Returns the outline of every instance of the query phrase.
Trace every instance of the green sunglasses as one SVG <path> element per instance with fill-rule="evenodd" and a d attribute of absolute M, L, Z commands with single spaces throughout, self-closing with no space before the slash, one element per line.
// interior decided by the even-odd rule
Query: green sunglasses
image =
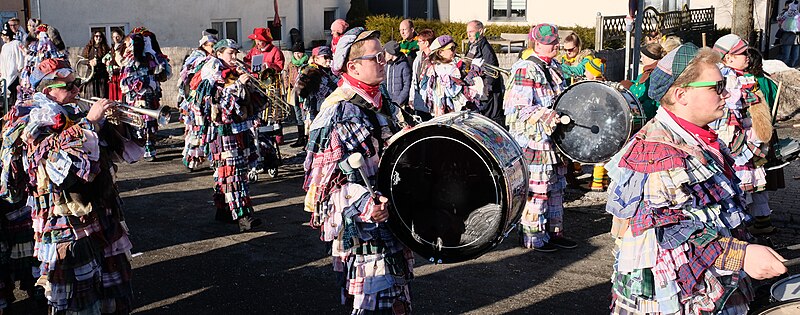
<path fill-rule="evenodd" d="M 723 79 L 715 82 L 713 81 L 702 81 L 692 82 L 685 84 L 681 85 L 681 87 L 691 87 L 695 88 L 702 87 L 713 87 L 715 91 L 718 95 L 722 95 L 725 91 L 726 85 L 726 81 L 727 80 Z"/>
<path fill-rule="evenodd" d="M 63 82 L 52 84 L 47 86 L 47 88 L 62 88 L 67 90 L 71 90 L 77 87 L 78 88 L 82 87 L 81 86 L 81 79 L 76 79 L 70 82 Z"/>

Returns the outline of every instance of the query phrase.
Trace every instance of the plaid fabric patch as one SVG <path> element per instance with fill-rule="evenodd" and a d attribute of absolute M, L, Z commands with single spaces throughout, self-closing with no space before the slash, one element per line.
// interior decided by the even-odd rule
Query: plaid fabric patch
<path fill-rule="evenodd" d="M 672 249 L 677 247 L 691 238 L 695 232 L 704 228 L 704 223 L 692 220 L 683 220 L 675 224 L 656 230 L 659 232 L 659 245 L 663 248 Z"/>
<path fill-rule="evenodd" d="M 637 140 L 631 146 L 620 162 L 618 166 L 642 173 L 651 173 L 685 167 L 684 161 L 687 156 L 687 153 L 665 144 L 645 141 L 641 140 Z"/>
<path fill-rule="evenodd" d="M 693 246 L 691 251 L 687 252 L 689 257 L 689 263 L 679 267 L 678 272 L 678 280 L 681 290 L 681 297 L 689 297 L 695 292 L 695 288 L 707 269 L 713 265 L 717 258 L 722 252 L 722 248 L 719 244 L 714 242 L 705 247 Z"/>
<path fill-rule="evenodd" d="M 748 243 L 731 237 L 723 237 L 725 238 L 720 238 L 718 242 L 724 251 L 716 260 L 714 264 L 719 269 L 735 271 L 740 270 L 743 268 L 745 252 Z"/>
<path fill-rule="evenodd" d="M 631 219 L 630 224 L 631 231 L 634 236 L 641 235 L 646 230 L 655 227 L 659 227 L 674 224 L 686 219 L 685 215 L 683 215 L 681 209 L 663 209 L 641 208 L 637 212 Z"/>

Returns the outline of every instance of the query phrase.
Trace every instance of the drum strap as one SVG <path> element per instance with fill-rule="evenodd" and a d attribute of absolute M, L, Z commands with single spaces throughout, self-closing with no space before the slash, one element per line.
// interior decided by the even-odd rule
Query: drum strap
<path fill-rule="evenodd" d="M 527 60 L 532 62 L 536 64 L 542 69 L 546 79 L 551 89 L 554 87 L 553 79 L 550 72 L 549 67 L 549 65 L 540 59 L 533 55 L 532 55 L 527 58 Z"/>
<path fill-rule="evenodd" d="M 379 112 L 388 110 L 388 106 L 384 106 L 380 111 L 375 111 L 373 106 L 357 93 L 349 100 L 353 104 L 359 107 L 373 126 L 372 130 L 370 130 L 371 136 L 379 140 L 379 148 L 375 149 L 371 141 L 367 141 L 366 144 L 372 152 L 376 152 L 378 156 L 382 156 L 385 143 L 384 139 L 382 138 L 381 125 L 377 115 L 382 115 L 388 121 L 388 126 L 393 133 L 397 133 L 400 129 L 394 121 L 393 117 L 390 114 Z M 392 102 L 384 99 L 384 105 Z"/>

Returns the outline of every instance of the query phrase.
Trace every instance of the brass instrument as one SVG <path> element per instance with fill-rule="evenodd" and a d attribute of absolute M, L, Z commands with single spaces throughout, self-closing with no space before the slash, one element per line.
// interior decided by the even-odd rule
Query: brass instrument
<path fill-rule="evenodd" d="M 269 83 L 263 81 L 249 72 L 247 64 L 238 59 L 234 59 L 236 64 L 240 69 L 241 75 L 248 77 L 247 81 L 245 84 L 253 88 L 258 92 L 265 96 L 274 106 L 268 106 L 267 110 L 264 111 L 262 119 L 266 121 L 270 121 L 273 118 L 281 119 L 286 117 L 275 117 L 278 116 L 286 116 L 293 111 L 293 106 L 283 99 L 281 92 L 280 84 L 282 80 L 276 79 Z"/>
<path fill-rule="evenodd" d="M 112 101 L 114 107 L 109 108 L 105 114 L 108 122 L 118 125 L 121 124 L 125 124 L 139 128 L 146 128 L 146 122 L 141 115 L 144 115 L 156 119 L 159 126 L 163 126 L 169 123 L 171 114 L 170 115 L 171 108 L 168 106 L 162 106 L 157 109 L 147 109 L 136 107 L 121 103 Z M 88 99 L 80 97 L 76 97 L 77 100 L 90 106 L 102 98 L 94 97 Z M 84 111 L 89 109 L 81 107 Z"/>
<path fill-rule="evenodd" d="M 81 87 L 86 84 L 92 79 L 95 73 L 94 68 L 90 63 L 90 59 L 82 58 L 84 57 L 80 57 L 76 62 L 74 68 L 76 77 L 80 79 L 82 83 Z"/>
<path fill-rule="evenodd" d="M 504 73 L 506 76 L 510 76 L 510 69 L 504 69 L 484 62 L 481 66 L 483 73 L 490 77 L 495 78 L 500 78 Z M 461 57 L 462 61 L 463 60 L 468 63 L 472 63 L 473 59 L 465 56 Z"/>

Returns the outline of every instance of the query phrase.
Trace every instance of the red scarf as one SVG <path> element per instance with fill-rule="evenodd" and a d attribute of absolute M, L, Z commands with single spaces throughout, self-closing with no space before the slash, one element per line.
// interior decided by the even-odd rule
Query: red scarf
<path fill-rule="evenodd" d="M 547 64 L 551 64 L 550 63 L 553 58 L 549 57 L 541 56 L 537 54 L 536 53 L 536 57 L 537 57 L 543 61 Z"/>
<path fill-rule="evenodd" d="M 370 85 L 363 82 L 354 78 L 347 73 L 343 73 L 342 76 L 356 92 L 359 92 L 369 101 L 378 109 L 380 109 L 382 105 L 382 99 L 380 89 L 380 84 L 374 85 Z"/>

